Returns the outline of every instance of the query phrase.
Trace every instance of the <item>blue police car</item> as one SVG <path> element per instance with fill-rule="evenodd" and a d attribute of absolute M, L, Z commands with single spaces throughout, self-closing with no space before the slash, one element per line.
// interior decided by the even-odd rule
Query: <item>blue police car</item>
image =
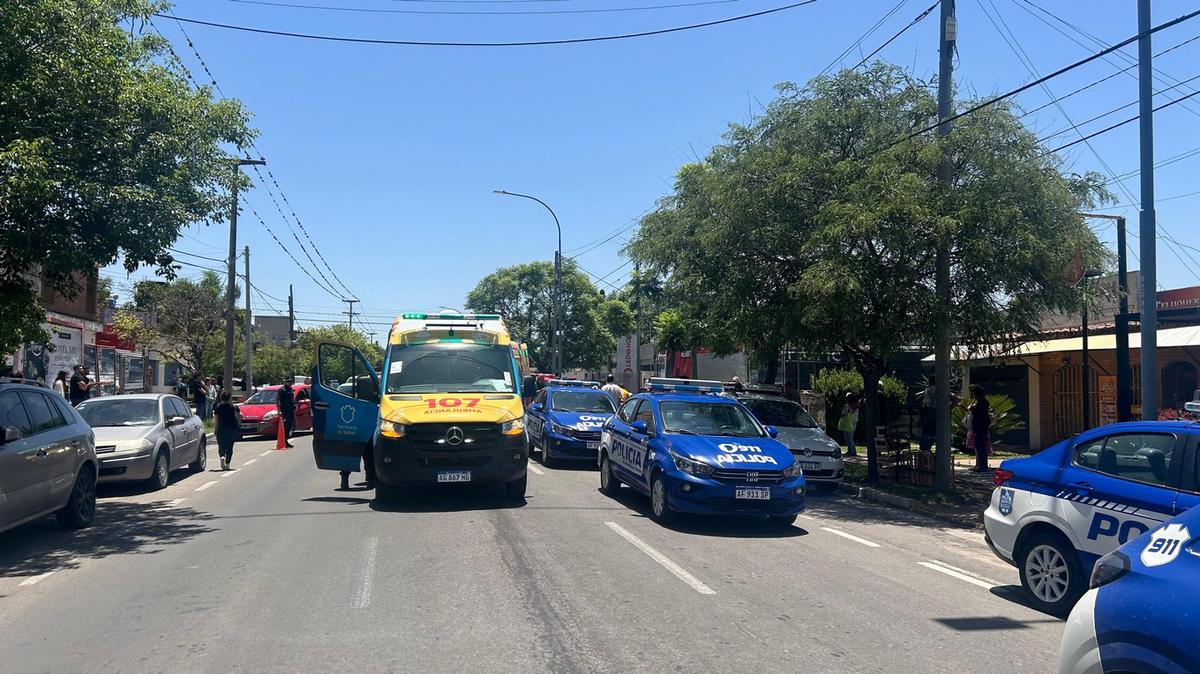
<path fill-rule="evenodd" d="M 534 447 L 540 449 L 542 464 L 550 468 L 558 459 L 596 461 L 600 444 L 602 427 L 616 411 L 614 402 L 608 394 L 599 389 L 599 383 L 571 380 L 551 380 L 535 397 L 526 411 L 526 422 L 531 453 Z"/>
<path fill-rule="evenodd" d="M 1105 672 L 1154 672 L 1160 674 L 1180 674 L 1200 672 L 1200 549 L 1200 506 L 1172 519 L 1101 558 L 1096 564 L 1091 577 L 1091 588 L 1077 603 L 1068 620 L 1061 647 L 1059 669 L 1062 674 L 1089 674 Z"/>
<path fill-rule="evenodd" d="M 1117 423 L 1090 430 L 1055 445 L 1031 457 L 1006 460 L 996 472 L 994 493 L 984 516 L 986 539 L 994 554 L 1018 567 L 1022 583 L 1039 609 L 1057 615 L 1066 615 L 1084 591 L 1096 560 L 1125 543 L 1157 527 L 1170 518 L 1200 504 L 1200 478 L 1198 474 L 1197 447 L 1200 442 L 1200 424 L 1178 421 Z"/>
<path fill-rule="evenodd" d="M 774 439 L 776 429 L 761 425 L 741 403 L 722 395 L 722 382 L 669 379 L 650 379 L 650 392 L 633 395 L 604 427 L 600 449 L 600 491 L 613 497 L 624 483 L 650 497 L 651 517 L 662 523 L 675 513 L 764 515 L 781 524 L 790 525 L 805 508 L 805 484 L 802 469 L 787 447 Z"/>

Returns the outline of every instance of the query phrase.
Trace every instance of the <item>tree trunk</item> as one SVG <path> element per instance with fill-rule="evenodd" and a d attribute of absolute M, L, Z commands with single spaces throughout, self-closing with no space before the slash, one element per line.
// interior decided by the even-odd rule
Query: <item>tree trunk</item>
<path fill-rule="evenodd" d="M 859 369 L 864 382 L 865 424 L 865 439 L 868 462 L 867 479 L 870 484 L 877 485 L 880 479 L 879 468 L 879 455 L 876 445 L 876 427 L 880 418 L 878 404 L 878 387 L 882 374 L 877 367 L 863 367 Z"/>
<path fill-rule="evenodd" d="M 765 384 L 774 384 L 778 375 L 779 363 L 778 351 L 776 348 L 766 360 L 765 364 L 766 368 Z"/>

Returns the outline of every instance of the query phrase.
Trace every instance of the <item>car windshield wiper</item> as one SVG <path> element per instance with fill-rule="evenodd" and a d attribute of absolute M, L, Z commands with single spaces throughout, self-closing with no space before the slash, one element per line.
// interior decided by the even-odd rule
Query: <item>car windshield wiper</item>
<path fill-rule="evenodd" d="M 688 435 L 697 436 L 701 434 L 691 430 L 685 429 L 669 429 L 668 433 L 669 432 Z"/>

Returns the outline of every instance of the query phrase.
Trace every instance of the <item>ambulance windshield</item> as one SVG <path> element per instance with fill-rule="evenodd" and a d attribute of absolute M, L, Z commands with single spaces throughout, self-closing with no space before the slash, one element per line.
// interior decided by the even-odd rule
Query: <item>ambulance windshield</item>
<path fill-rule="evenodd" d="M 386 390 L 387 394 L 410 393 L 491 392 L 510 393 L 515 391 L 512 350 L 507 346 L 499 346 L 443 342 L 414 345 L 392 345 L 388 367 Z"/>

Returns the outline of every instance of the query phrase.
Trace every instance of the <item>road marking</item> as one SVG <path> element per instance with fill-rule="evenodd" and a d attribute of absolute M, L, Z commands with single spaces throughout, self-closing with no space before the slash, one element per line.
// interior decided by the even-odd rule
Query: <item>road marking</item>
<path fill-rule="evenodd" d="M 237 473 L 239 469 L 231 467 L 225 471 L 224 470 L 220 476 L 222 478 L 226 478 Z"/>
<path fill-rule="evenodd" d="M 546 475 L 545 471 L 533 464 L 529 464 L 528 469 L 532 472 L 538 475 Z"/>
<path fill-rule="evenodd" d="M 990 590 L 1000 586 L 1000 584 L 987 578 L 963 569 L 935 560 L 918 562 L 921 566 L 944 574 L 985 589 Z"/>
<path fill-rule="evenodd" d="M 30 586 L 35 585 L 54 573 L 54 571 L 50 571 L 45 573 L 29 577 L 22 581 L 19 585 L 22 586 Z"/>
<path fill-rule="evenodd" d="M 373 579 L 375 569 L 378 541 L 378 537 L 371 537 L 367 542 L 363 575 L 355 596 L 354 603 L 354 608 L 365 608 L 369 606 L 371 598 Z"/>
<path fill-rule="evenodd" d="M 214 480 L 206 483 L 200 486 L 195 489 L 196 492 L 200 492 L 206 490 L 214 485 L 218 484 L 218 481 Z"/>
<path fill-rule="evenodd" d="M 258 460 L 256 457 L 255 459 L 251 459 L 242 464 L 244 466 L 248 466 L 254 463 Z"/>
<path fill-rule="evenodd" d="M 609 521 L 604 524 L 635 546 L 692 588 L 701 594 L 710 595 L 716 594 L 716 592 L 664 555 L 616 523 Z"/>
<path fill-rule="evenodd" d="M 816 521 L 817 518 L 802 514 L 797 515 L 803 519 L 812 521 Z"/>
<path fill-rule="evenodd" d="M 828 532 L 870 547 L 877 548 L 882 547 L 878 544 L 873 542 L 834 528 L 826 527 L 822 527 L 823 530 Z"/>
<path fill-rule="evenodd" d="M 166 503 L 166 507 L 174 507 L 178 506 L 186 500 L 185 498 L 179 498 L 170 501 Z"/>
<path fill-rule="evenodd" d="M 267 456 L 273 453 L 274 450 L 268 450 L 266 451 L 265 451 L 258 456 L 262 457 Z"/>

